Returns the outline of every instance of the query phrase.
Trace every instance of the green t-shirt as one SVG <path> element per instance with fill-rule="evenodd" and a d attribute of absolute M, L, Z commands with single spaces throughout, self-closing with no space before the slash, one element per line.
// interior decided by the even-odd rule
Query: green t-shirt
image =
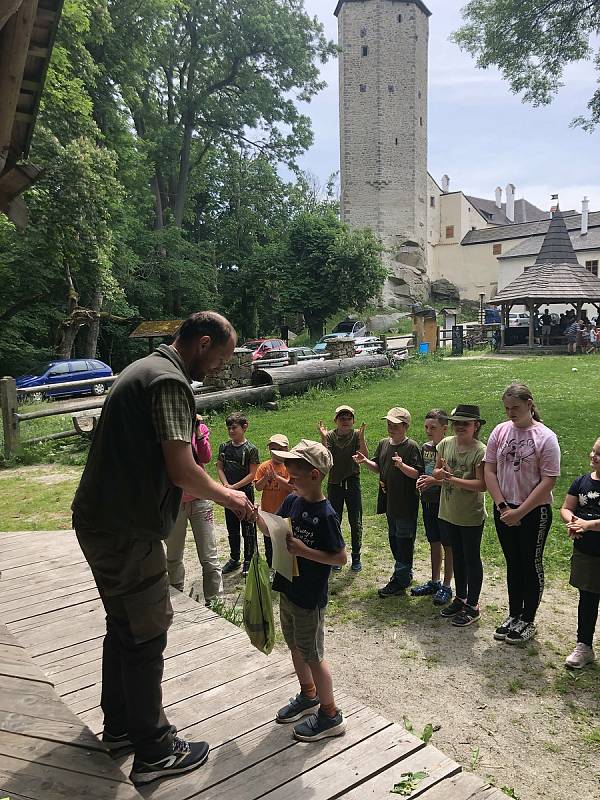
<path fill-rule="evenodd" d="M 335 429 L 328 432 L 327 437 L 327 446 L 332 455 L 333 461 L 333 465 L 328 475 L 328 484 L 339 484 L 351 476 L 358 476 L 360 473 L 360 466 L 354 462 L 352 456 L 359 451 L 359 432 L 354 430 L 347 434 L 341 435 Z"/>
<path fill-rule="evenodd" d="M 389 437 L 380 441 L 372 459 L 379 465 L 381 490 L 384 491 L 385 505 L 378 513 L 386 513 L 394 518 L 412 518 L 418 514 L 419 497 L 416 487 L 416 478 L 410 478 L 399 469 L 394 466 L 392 459 L 394 455 L 399 455 L 406 464 L 418 470 L 421 475 L 424 471 L 422 455 L 418 443 L 411 439 L 405 439 L 401 444 L 392 444 Z"/>
<path fill-rule="evenodd" d="M 485 492 L 473 492 L 445 482 L 442 487 L 440 505 L 439 518 L 456 525 L 470 527 L 478 526 L 484 522 L 486 516 L 484 499 Z M 448 470 L 456 477 L 468 480 L 477 479 L 476 470 L 482 463 L 486 449 L 484 443 L 475 440 L 472 447 L 466 452 L 459 452 L 456 445 L 456 439 L 453 435 L 445 438 L 438 444 L 437 449 L 438 456 L 445 459 L 448 465 Z"/>

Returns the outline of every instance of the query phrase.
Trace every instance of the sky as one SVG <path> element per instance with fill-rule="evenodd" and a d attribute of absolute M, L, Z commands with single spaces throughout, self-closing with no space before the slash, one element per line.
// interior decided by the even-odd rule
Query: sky
<path fill-rule="evenodd" d="M 429 139 L 428 170 L 439 183 L 443 174 L 450 175 L 450 189 L 492 199 L 496 185 L 504 188 L 509 181 L 516 186 L 518 198 L 524 197 L 542 209 L 550 209 L 552 194 L 559 193 L 561 208 L 580 210 L 584 194 L 590 199 L 590 210 L 600 210 L 600 129 L 591 134 L 569 126 L 573 118 L 586 112 L 586 104 L 596 88 L 596 74 L 590 62 L 572 65 L 565 74 L 565 85 L 550 107 L 535 108 L 522 102 L 518 96 L 513 95 L 497 70 L 477 70 L 472 58 L 449 40 L 449 34 L 460 26 L 463 0 L 425 0 L 430 12 L 429 75 Z M 338 83 L 337 60 L 322 67 L 322 76 L 328 85 L 310 104 L 300 104 L 312 120 L 315 142 L 300 160 L 300 167 L 318 177 L 323 184 L 331 173 L 339 170 Z M 306 12 L 319 18 L 329 38 L 337 41 L 337 21 L 333 14 L 337 0 L 305 0 Z"/>

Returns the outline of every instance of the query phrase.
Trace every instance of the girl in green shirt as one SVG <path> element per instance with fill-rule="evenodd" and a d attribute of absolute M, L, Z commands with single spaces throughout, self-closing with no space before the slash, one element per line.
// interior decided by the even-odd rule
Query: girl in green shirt
<path fill-rule="evenodd" d="M 480 619 L 479 598 L 483 581 L 483 567 L 480 554 L 480 549 L 486 513 L 484 504 L 485 488 L 483 459 L 486 446 L 478 440 L 479 430 L 485 422 L 480 416 L 479 407 L 474 405 L 460 405 L 450 414 L 454 435 L 444 439 L 437 445 L 437 458 L 433 476 L 443 481 L 440 501 L 439 522 L 440 528 L 451 542 L 453 554 L 456 595 L 452 603 L 441 611 L 441 615 L 451 619 L 453 626 L 465 627 Z"/>

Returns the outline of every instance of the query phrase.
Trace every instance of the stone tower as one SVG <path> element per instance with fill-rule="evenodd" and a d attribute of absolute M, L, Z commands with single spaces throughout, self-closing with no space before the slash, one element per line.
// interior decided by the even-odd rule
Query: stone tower
<path fill-rule="evenodd" d="M 369 228 L 378 236 L 385 248 L 384 261 L 390 274 L 384 290 L 384 304 L 395 306 L 428 298 L 429 289 L 427 274 L 427 101 L 429 11 L 421 0 L 339 0 L 334 14 L 338 17 L 340 56 L 341 219 L 353 228 Z"/>

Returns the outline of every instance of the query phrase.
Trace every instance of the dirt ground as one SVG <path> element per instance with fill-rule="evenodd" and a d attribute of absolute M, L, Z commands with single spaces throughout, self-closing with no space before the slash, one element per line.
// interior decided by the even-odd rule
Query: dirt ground
<path fill-rule="evenodd" d="M 441 617 L 428 598 L 377 599 L 376 588 L 388 579 L 388 562 L 374 558 L 375 563 L 356 576 L 347 569 L 330 580 L 331 609 L 326 630 L 326 651 L 337 686 L 343 686 L 392 721 L 411 727 L 418 736 L 429 723 L 435 727 L 432 742 L 467 769 L 506 791 L 507 795 L 525 800 L 543 797 L 547 800 L 598 800 L 600 796 L 600 667 L 577 672 L 567 671 L 562 664 L 574 645 L 577 594 L 573 588 L 555 582 L 547 586 L 538 617 L 538 637 L 522 648 L 493 641 L 492 633 L 505 611 L 504 575 L 487 571 L 482 597 L 482 620 L 466 629 L 457 629 Z M 186 585 L 198 588 L 200 571 L 190 531 L 186 548 Z M 232 605 L 244 586 L 239 573 L 226 577 L 225 595 Z M 220 554 L 227 556 L 226 538 L 223 526 L 219 526 Z M 427 563 L 416 561 L 415 574 L 426 577 Z M 357 593 L 365 599 L 356 608 Z"/>

